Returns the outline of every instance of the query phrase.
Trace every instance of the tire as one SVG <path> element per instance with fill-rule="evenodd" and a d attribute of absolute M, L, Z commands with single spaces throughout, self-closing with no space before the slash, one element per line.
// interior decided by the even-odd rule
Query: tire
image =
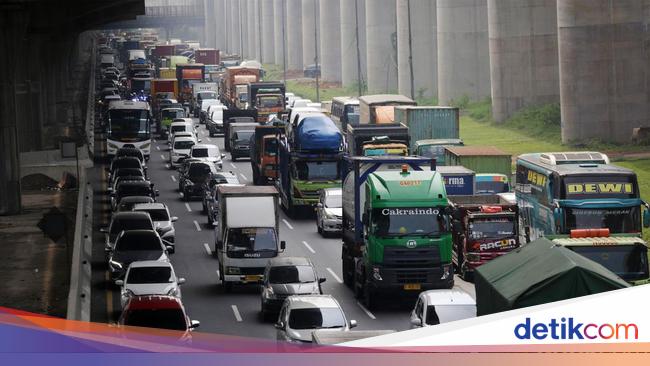
<path fill-rule="evenodd" d="M 184 189 L 183 194 L 183 201 L 188 202 L 190 201 L 190 198 L 186 191 Z"/>
<path fill-rule="evenodd" d="M 318 223 L 317 221 L 317 230 L 318 234 L 319 234 L 324 237 L 325 237 L 323 230 L 319 224 Z"/>
<path fill-rule="evenodd" d="M 222 281 L 223 288 L 225 293 L 230 293 L 232 292 L 233 284 L 230 282 L 226 282 Z"/>
<path fill-rule="evenodd" d="M 207 214 L 207 219 L 208 225 L 212 226 L 213 225 L 213 221 L 212 217 L 210 213 Z"/>
<path fill-rule="evenodd" d="M 202 214 L 206 214 L 207 213 L 207 209 L 204 203 L 202 205 Z"/>
<path fill-rule="evenodd" d="M 342 270 L 343 280 L 344 284 L 350 288 L 353 288 L 354 284 L 354 274 L 350 275 L 349 268 L 350 264 L 344 258 L 342 261 Z"/>
<path fill-rule="evenodd" d="M 231 154 L 231 161 L 233 161 L 233 162 L 237 161 L 237 157 Z"/>
<path fill-rule="evenodd" d="M 364 291 L 363 292 L 363 302 L 365 306 L 368 310 L 373 310 L 376 308 L 378 299 L 376 295 L 375 295 L 373 291 L 371 291 L 369 287 L 365 287 Z"/>
<path fill-rule="evenodd" d="M 363 297 L 363 287 L 362 283 L 360 283 L 356 269 L 355 269 L 353 273 L 353 284 L 352 282 L 353 287 L 354 297 L 357 299 L 362 299 Z"/>

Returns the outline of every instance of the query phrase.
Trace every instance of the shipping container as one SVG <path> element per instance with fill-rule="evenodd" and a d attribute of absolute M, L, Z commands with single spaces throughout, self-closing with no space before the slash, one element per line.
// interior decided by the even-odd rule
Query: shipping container
<path fill-rule="evenodd" d="M 190 61 L 189 60 L 187 57 L 183 56 L 170 56 L 170 60 L 169 65 L 170 68 L 175 69 L 177 65 L 182 64 L 186 64 Z"/>
<path fill-rule="evenodd" d="M 442 176 L 445 184 L 446 192 L 448 196 L 470 196 L 475 194 L 475 177 L 476 173 L 472 170 L 462 166 L 437 166 L 436 169 Z"/>
<path fill-rule="evenodd" d="M 394 108 L 394 113 L 395 123 L 401 123 L 409 127 L 409 132 L 411 143 L 411 151 L 415 151 L 415 145 L 416 141 L 430 139 L 459 139 L 459 109 L 455 107 L 428 107 L 406 106 L 399 106 Z"/>
<path fill-rule="evenodd" d="M 219 50 L 215 49 L 200 49 L 195 51 L 195 62 L 200 63 L 207 65 L 218 65 L 220 62 L 219 54 Z"/>
<path fill-rule="evenodd" d="M 512 177 L 512 159 L 511 155 L 506 153 L 495 147 L 491 146 L 450 146 L 446 147 L 445 158 L 447 165 L 461 165 L 472 170 L 477 173 L 494 173 L 503 174 L 508 177 Z"/>
<path fill-rule="evenodd" d="M 152 55 L 159 58 L 173 56 L 175 53 L 175 46 L 173 45 L 156 45 L 152 52 Z"/>

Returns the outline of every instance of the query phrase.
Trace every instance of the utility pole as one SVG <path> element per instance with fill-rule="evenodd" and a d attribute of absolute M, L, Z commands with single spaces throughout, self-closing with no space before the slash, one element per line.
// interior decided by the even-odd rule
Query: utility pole
<path fill-rule="evenodd" d="M 407 6 L 408 28 L 408 36 L 409 58 L 410 86 L 411 99 L 415 100 L 415 89 L 414 80 L 413 59 L 412 36 L 411 13 L 411 1 L 407 0 Z"/>
<path fill-rule="evenodd" d="M 283 69 L 283 81 L 286 86 L 287 72 L 287 64 L 286 60 L 287 56 L 286 49 L 286 0 L 282 0 L 282 35 Z"/>
<path fill-rule="evenodd" d="M 355 34 L 356 42 L 357 64 L 357 69 L 358 97 L 362 96 L 363 92 L 363 86 L 361 60 L 359 29 L 359 25 L 358 0 L 354 0 L 355 2 Z"/>
<path fill-rule="evenodd" d="M 239 27 L 240 35 L 239 39 L 240 47 L 239 51 L 240 57 L 243 61 L 244 56 L 244 52 L 243 31 L 243 22 L 241 10 L 241 5 L 237 2 L 238 9 Z"/>
<path fill-rule="evenodd" d="M 320 74 L 318 45 L 319 41 L 318 37 L 319 17 L 319 4 L 320 6 L 319 0 L 314 0 L 314 20 L 315 18 L 314 25 L 315 25 L 314 30 L 315 59 L 316 93 L 316 102 L 320 102 L 320 89 L 319 82 Z"/>

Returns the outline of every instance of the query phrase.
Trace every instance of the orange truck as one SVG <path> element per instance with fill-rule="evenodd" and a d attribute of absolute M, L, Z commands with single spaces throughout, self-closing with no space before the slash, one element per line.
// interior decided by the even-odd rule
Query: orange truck
<path fill-rule="evenodd" d="M 236 67 L 228 67 L 222 80 L 223 84 L 221 88 L 223 102 L 227 105 L 229 109 L 246 109 L 246 105 L 248 102 L 248 90 L 247 92 L 248 83 L 257 83 L 260 79 L 260 69 L 256 68 L 242 67 L 238 66 Z"/>
<path fill-rule="evenodd" d="M 277 137 L 284 133 L 284 128 L 269 125 L 255 127 L 255 133 L 250 148 L 251 167 L 253 174 L 253 183 L 256 185 L 264 185 L 275 180 L 277 176 L 278 152 Z"/>

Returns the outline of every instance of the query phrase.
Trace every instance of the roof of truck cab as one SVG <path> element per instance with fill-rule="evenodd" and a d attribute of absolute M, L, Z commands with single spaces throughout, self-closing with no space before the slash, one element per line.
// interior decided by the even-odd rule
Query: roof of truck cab
<path fill-rule="evenodd" d="M 438 172 L 432 171 L 417 171 L 409 169 L 408 173 L 405 174 L 398 170 L 390 171 L 377 171 L 369 175 L 367 182 L 373 188 L 372 199 L 377 203 L 383 203 L 389 205 L 396 204 L 397 206 L 404 207 L 406 202 L 413 207 L 428 207 L 447 203 L 447 197 L 442 176 Z"/>
<path fill-rule="evenodd" d="M 278 195 L 278 192 L 276 188 L 272 186 L 219 186 L 218 189 L 222 194 L 250 194 L 254 195 L 258 194 L 271 195 Z"/>
<path fill-rule="evenodd" d="M 367 95 L 359 97 L 359 101 L 369 105 L 384 103 L 392 103 L 411 104 L 415 105 L 417 103 L 413 100 L 405 96 L 397 94 L 379 94 L 377 95 Z"/>

